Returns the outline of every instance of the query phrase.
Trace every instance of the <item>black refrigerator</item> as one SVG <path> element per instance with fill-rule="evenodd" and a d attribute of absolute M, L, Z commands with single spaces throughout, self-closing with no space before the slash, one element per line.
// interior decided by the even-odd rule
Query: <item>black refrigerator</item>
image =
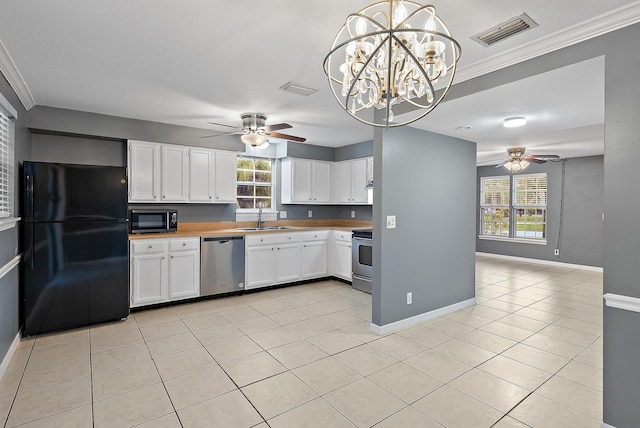
<path fill-rule="evenodd" d="M 129 311 L 127 192 L 126 168 L 119 167 L 61 164 L 25 161 L 23 171 L 23 229 L 22 238 L 24 257 L 21 291 L 22 307 L 21 317 L 24 325 L 24 335 L 30 335 L 82 326 L 100 322 L 127 318 Z"/>

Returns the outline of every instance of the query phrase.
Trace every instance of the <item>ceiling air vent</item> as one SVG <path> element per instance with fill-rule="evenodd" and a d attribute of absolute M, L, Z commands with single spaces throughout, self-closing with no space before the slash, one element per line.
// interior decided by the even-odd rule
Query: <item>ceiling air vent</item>
<path fill-rule="evenodd" d="M 473 36 L 471 38 L 482 45 L 487 47 L 527 30 L 538 26 L 538 24 L 525 13 L 522 14 L 497 25 L 487 30 Z"/>

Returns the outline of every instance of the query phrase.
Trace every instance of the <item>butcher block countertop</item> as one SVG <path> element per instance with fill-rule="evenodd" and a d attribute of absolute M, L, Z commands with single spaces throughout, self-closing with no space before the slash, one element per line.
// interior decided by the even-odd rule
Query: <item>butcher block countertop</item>
<path fill-rule="evenodd" d="M 317 220 L 290 220 L 270 221 L 264 222 L 264 227 L 286 227 L 286 229 L 254 230 L 256 231 L 237 230 L 240 228 L 251 228 L 256 226 L 256 221 L 246 222 L 212 222 L 180 223 L 177 232 L 169 233 L 161 233 L 129 234 L 129 240 L 149 239 L 184 238 L 208 236 L 227 236 L 269 233 L 277 233 L 316 230 L 350 230 L 360 228 L 368 228 L 373 226 L 371 221 L 340 219 L 319 219 Z"/>

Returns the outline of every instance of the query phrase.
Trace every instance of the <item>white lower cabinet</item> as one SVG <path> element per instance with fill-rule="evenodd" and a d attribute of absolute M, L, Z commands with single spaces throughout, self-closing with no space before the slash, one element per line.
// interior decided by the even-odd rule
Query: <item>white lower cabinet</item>
<path fill-rule="evenodd" d="M 135 307 L 194 297 L 199 296 L 200 270 L 200 261 L 199 238 L 173 239 L 159 239 L 134 240 L 130 242 L 131 265 L 130 276 L 131 306 Z"/>
<path fill-rule="evenodd" d="M 328 241 L 329 231 L 319 231 L 303 233 L 301 239 L 301 275 L 303 279 L 308 279 L 322 277 L 328 275 Z"/>
<path fill-rule="evenodd" d="M 335 276 L 351 281 L 352 279 L 352 233 L 345 231 L 333 231 L 334 237 L 333 255 L 334 267 L 333 272 Z"/>
<path fill-rule="evenodd" d="M 299 234 L 293 233 L 275 233 L 262 235 L 248 235 L 245 240 L 246 246 L 246 274 L 245 289 L 252 289 L 281 283 L 294 282 L 300 279 L 300 248 Z"/>

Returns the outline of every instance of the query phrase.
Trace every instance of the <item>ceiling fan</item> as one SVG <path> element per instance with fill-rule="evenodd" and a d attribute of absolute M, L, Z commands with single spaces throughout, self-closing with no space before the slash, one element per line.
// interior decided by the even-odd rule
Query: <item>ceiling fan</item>
<path fill-rule="evenodd" d="M 267 137 L 283 139 L 298 142 L 303 142 L 307 140 L 305 138 L 274 132 L 283 129 L 292 128 L 292 126 L 286 123 L 282 123 L 270 125 L 265 125 L 267 117 L 263 114 L 259 113 L 243 113 L 241 116 L 243 123 L 242 127 L 213 122 L 207 122 L 214 125 L 237 129 L 232 132 L 204 136 L 201 138 L 217 137 L 227 135 L 241 135 L 241 140 L 246 144 L 254 147 L 261 146 L 267 142 Z"/>
<path fill-rule="evenodd" d="M 542 164 L 550 160 L 560 159 L 559 155 L 545 155 L 535 154 L 529 155 L 525 154 L 526 147 L 512 147 L 506 149 L 508 158 L 495 167 L 498 168 L 503 166 L 510 170 L 516 171 L 526 168 L 530 162 Z"/>

